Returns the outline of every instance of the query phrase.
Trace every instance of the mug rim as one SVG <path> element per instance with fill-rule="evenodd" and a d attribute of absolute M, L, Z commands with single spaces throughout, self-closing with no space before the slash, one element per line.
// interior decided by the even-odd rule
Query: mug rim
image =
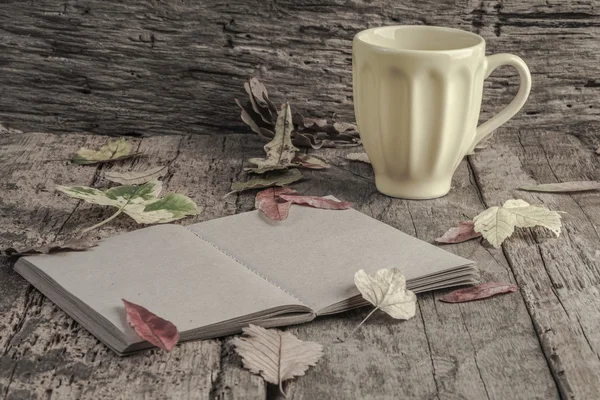
<path fill-rule="evenodd" d="M 480 46 L 485 45 L 485 39 L 481 36 L 475 33 L 459 29 L 446 27 L 425 25 L 389 25 L 371 28 L 358 32 L 354 37 L 354 41 L 358 41 L 365 45 L 378 49 L 385 52 L 396 53 L 409 53 L 422 54 L 445 53 L 449 54 L 462 52 L 480 47 Z M 394 31 L 405 30 L 412 30 L 433 31 L 444 32 L 450 34 L 459 34 L 472 37 L 476 40 L 475 44 L 468 46 L 438 50 L 414 49 L 406 49 L 379 45 L 365 40 L 364 36 L 368 35 L 378 30 Z"/>

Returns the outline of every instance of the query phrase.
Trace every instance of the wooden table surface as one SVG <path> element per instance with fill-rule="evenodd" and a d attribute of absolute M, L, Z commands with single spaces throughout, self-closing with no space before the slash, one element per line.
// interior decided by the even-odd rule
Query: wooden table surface
<path fill-rule="evenodd" d="M 243 97 L 242 83 L 250 74 L 259 74 L 277 102 L 287 99 L 307 115 L 352 121 L 350 46 L 352 35 L 365 27 L 387 24 L 423 23 L 458 27 L 480 33 L 487 39 L 489 53 L 505 51 L 522 55 L 533 73 L 533 92 L 522 112 L 496 132 L 488 147 L 465 159 L 455 173 L 452 192 L 440 199 L 410 202 L 378 194 L 370 165 L 346 161 L 345 155 L 358 149 L 323 149 L 310 152 L 326 158 L 333 167 L 325 171 L 308 171 L 305 180 L 293 186 L 300 192 L 315 195 L 331 194 L 353 203 L 358 210 L 430 243 L 449 227 L 507 199 L 519 198 L 565 212 L 563 233 L 558 240 L 542 229 L 519 229 L 498 251 L 475 240 L 444 248 L 479 263 L 483 279 L 517 283 L 519 292 L 479 302 L 450 305 L 437 301 L 447 290 L 418 295 L 417 317 L 403 323 L 378 313 L 347 343 L 334 344 L 370 311 L 364 308 L 287 329 L 302 338 L 323 343 L 326 353 L 316 367 L 288 386 L 291 399 L 600 399 L 600 196 L 598 192 L 570 194 L 529 193 L 516 190 L 520 185 L 579 180 L 600 180 L 599 130 L 600 98 L 600 5 L 594 0 L 513 1 L 423 0 L 418 2 L 374 1 L 191 1 L 109 0 L 101 2 L 44 0 L 37 2 L 7 1 L 0 3 L 0 148 L 0 246 L 32 244 L 64 238 L 107 217 L 112 211 L 67 198 L 52 191 L 55 184 L 106 187 L 105 171 L 169 164 L 164 190 L 190 195 L 205 211 L 180 223 L 189 224 L 253 209 L 254 192 L 223 197 L 234 180 L 242 179 L 247 158 L 261 156 L 263 143 L 241 123 L 232 96 Z M 0 260 L 0 399 L 278 399 L 278 391 L 243 369 L 229 338 L 183 343 L 172 352 L 150 351 L 120 359 L 11 270 L 15 260 Z M 66 161 L 76 149 L 103 145 L 109 138 L 89 133 L 136 136 L 127 139 L 148 157 L 111 165 L 79 166 Z M 516 93 L 517 77 L 513 69 L 500 69 L 486 82 L 482 120 L 497 112 Z M 103 238 L 140 227 L 123 215 L 97 231 Z"/>

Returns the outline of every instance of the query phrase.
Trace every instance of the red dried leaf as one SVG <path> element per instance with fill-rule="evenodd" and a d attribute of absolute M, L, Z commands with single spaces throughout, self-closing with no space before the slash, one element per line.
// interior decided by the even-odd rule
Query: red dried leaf
<path fill-rule="evenodd" d="M 297 192 L 291 188 L 283 187 L 278 188 L 271 188 L 258 192 L 255 199 L 255 208 L 261 211 L 271 220 L 280 221 L 287 219 L 292 202 L 281 200 L 280 199 L 279 195 L 292 194 Z"/>
<path fill-rule="evenodd" d="M 178 342 L 180 335 L 175 325 L 169 321 L 163 319 L 157 316 L 145 308 L 141 306 L 122 299 L 126 310 L 128 323 L 134 328 L 136 332 L 141 338 L 166 351 L 171 351 Z"/>
<path fill-rule="evenodd" d="M 489 282 L 467 288 L 456 290 L 440 298 L 439 300 L 444 302 L 453 303 L 466 302 L 488 298 L 496 295 L 515 292 L 517 289 L 517 285 L 498 282 Z"/>
<path fill-rule="evenodd" d="M 482 234 L 474 231 L 474 225 L 473 221 L 462 221 L 458 227 L 452 227 L 440 237 L 435 239 L 436 243 L 442 243 L 446 244 L 459 243 L 483 236 Z"/>
<path fill-rule="evenodd" d="M 290 202 L 295 204 L 306 205 L 313 207 L 322 209 L 337 210 L 341 210 L 351 208 L 351 203 L 342 201 L 338 201 L 320 197 L 311 196 L 289 195 L 283 194 L 279 196 L 282 200 Z"/>

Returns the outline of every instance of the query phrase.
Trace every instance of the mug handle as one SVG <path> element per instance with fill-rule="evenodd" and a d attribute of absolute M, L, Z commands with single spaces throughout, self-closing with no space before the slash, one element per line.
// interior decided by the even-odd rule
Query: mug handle
<path fill-rule="evenodd" d="M 468 154 L 471 154 L 476 146 L 482 141 L 490 137 L 493 131 L 513 117 L 524 105 L 529 95 L 531 87 L 531 77 L 529 69 L 523 60 L 519 57 L 515 55 L 507 53 L 500 53 L 486 57 L 486 69 L 484 78 L 488 78 L 491 73 L 497 68 L 504 65 L 509 65 L 516 68 L 520 76 L 520 86 L 518 92 L 515 97 L 509 104 L 497 114 L 479 126 L 477 128 L 473 144 Z"/>

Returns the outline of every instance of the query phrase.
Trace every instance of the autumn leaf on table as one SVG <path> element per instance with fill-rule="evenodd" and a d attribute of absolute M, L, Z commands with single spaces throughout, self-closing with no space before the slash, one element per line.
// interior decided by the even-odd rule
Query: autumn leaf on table
<path fill-rule="evenodd" d="M 506 201 L 503 206 L 499 207 L 495 206 L 484 211 L 474 218 L 474 231 L 482 234 L 485 239 L 496 248 L 500 247 L 504 240 L 513 234 L 515 227 L 528 227 L 541 226 L 551 230 L 558 238 L 561 230 L 561 217 L 558 212 L 552 211 L 541 205 L 531 205 L 523 200 L 518 200 L 512 199 Z"/>
<path fill-rule="evenodd" d="M 139 155 L 139 153 L 131 153 L 131 145 L 123 138 L 111 141 L 97 150 L 82 148 L 73 156 L 72 161 L 77 164 L 81 164 L 85 165 L 103 163 L 116 161 L 134 157 Z"/>
<path fill-rule="evenodd" d="M 326 163 L 326 161 L 322 159 L 315 156 L 299 153 L 298 152 L 292 161 L 292 164 L 295 164 L 303 168 L 310 169 L 325 169 L 330 168 L 330 165 Z"/>
<path fill-rule="evenodd" d="M 466 241 L 477 238 L 482 236 L 482 234 L 474 231 L 474 223 L 471 221 L 462 221 L 458 227 L 452 227 L 440 237 L 435 239 L 436 243 L 449 244 L 460 243 Z"/>
<path fill-rule="evenodd" d="M 488 298 L 500 294 L 511 293 L 517 291 L 517 286 L 513 284 L 509 284 L 498 282 L 488 282 L 475 286 L 456 290 L 438 299 L 443 302 L 453 303 L 466 302 Z"/>
<path fill-rule="evenodd" d="M 279 187 L 287 185 L 300 180 L 303 178 L 302 173 L 296 169 L 290 169 L 288 170 L 272 172 L 260 177 L 251 179 L 244 182 L 233 182 L 231 186 L 231 191 L 226 196 L 232 193 L 239 192 L 247 190 L 264 188 L 276 186 Z"/>
<path fill-rule="evenodd" d="M 347 160 L 356 161 L 371 164 L 371 162 L 367 154 L 368 153 L 350 153 L 346 155 Z"/>
<path fill-rule="evenodd" d="M 151 181 L 156 180 L 160 178 L 166 174 L 168 170 L 167 166 L 159 166 L 143 171 L 132 171 L 128 172 L 108 171 L 104 175 L 107 180 L 118 183 L 126 185 L 137 185 L 145 183 Z"/>
<path fill-rule="evenodd" d="M 282 188 L 269 188 L 257 193 L 255 200 L 255 208 L 259 210 L 270 219 L 276 221 L 281 221 L 287 219 L 292 202 L 282 200 L 278 197 L 283 194 L 293 194 L 297 192 L 290 188 L 284 187 Z"/>
<path fill-rule="evenodd" d="M 124 304 L 128 323 L 133 327 L 136 332 L 141 338 L 162 349 L 170 352 L 178 342 L 180 335 L 174 324 L 154 314 L 145 308 L 122 298 Z"/>
<path fill-rule="evenodd" d="M 197 205 L 188 197 L 181 194 L 170 193 L 159 199 L 163 184 L 159 181 L 151 181 L 139 186 L 129 185 L 118 186 L 102 191 L 94 188 L 82 186 L 57 186 L 56 189 L 74 198 L 83 200 L 89 203 L 116 207 L 117 211 L 107 219 L 82 231 L 86 232 L 103 225 L 123 213 L 127 214 L 137 222 L 142 224 L 165 223 L 180 219 L 190 215 L 197 215 L 199 211 Z"/>
<path fill-rule="evenodd" d="M 291 137 L 291 133 L 293 129 L 289 104 L 285 103 L 282 107 L 278 117 L 275 129 L 275 137 L 263 147 L 266 153 L 266 158 L 252 158 L 248 161 L 257 166 L 244 169 L 247 171 L 260 174 L 268 171 L 285 169 L 290 167 L 298 149 L 292 144 Z"/>
<path fill-rule="evenodd" d="M 518 189 L 527 191 L 546 192 L 559 193 L 576 192 L 598 190 L 600 189 L 600 182 L 596 181 L 574 181 L 570 182 L 556 183 L 533 185 L 534 186 L 523 186 Z"/>
<path fill-rule="evenodd" d="M 351 203 L 343 201 L 339 201 L 322 197 L 310 196 L 306 196 L 291 194 L 280 194 L 279 198 L 285 201 L 290 202 L 294 204 L 305 205 L 310 206 L 316 208 L 332 210 L 342 210 L 351 208 Z"/>
<path fill-rule="evenodd" d="M 362 269 L 356 272 L 354 279 L 355 284 L 364 299 L 375 306 L 375 307 L 344 340 L 346 340 L 356 332 L 373 313 L 378 310 L 382 310 L 393 318 L 406 320 L 414 317 L 416 310 L 416 295 L 411 291 L 406 288 L 406 279 L 402 273 L 396 268 L 378 270 L 374 276 L 369 275 Z"/>
<path fill-rule="evenodd" d="M 322 346 L 318 343 L 300 340 L 292 334 L 275 329 L 267 329 L 252 324 L 242 330 L 246 337 L 235 338 L 233 342 L 236 351 L 242 358 L 244 368 L 255 374 L 259 374 L 266 381 L 272 384 L 278 385 L 282 395 L 287 398 L 286 394 L 283 389 L 283 382 L 295 377 L 304 375 L 310 366 L 314 366 L 323 354 Z"/>
<path fill-rule="evenodd" d="M 84 251 L 92 247 L 97 246 L 97 242 L 94 238 L 87 236 L 82 236 L 80 237 L 72 238 L 65 241 L 58 242 L 54 242 L 41 246 L 24 248 L 20 249 L 10 248 L 0 250 L 0 256 L 21 256 L 39 254 L 49 254 L 70 251 Z"/>

